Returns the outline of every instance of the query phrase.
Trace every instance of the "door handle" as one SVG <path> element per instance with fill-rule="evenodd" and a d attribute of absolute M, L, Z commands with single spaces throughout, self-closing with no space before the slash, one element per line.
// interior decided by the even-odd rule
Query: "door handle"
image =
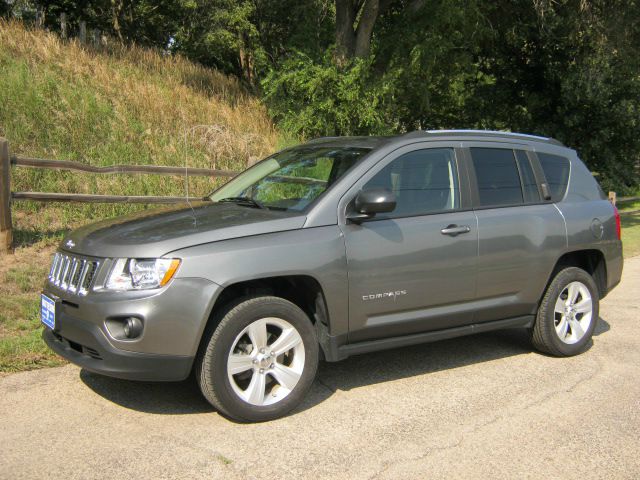
<path fill-rule="evenodd" d="M 452 224 L 440 230 L 443 235 L 456 236 L 460 234 L 462 234 L 470 232 L 471 228 L 469 226 L 465 225 L 460 226 L 453 224 Z"/>

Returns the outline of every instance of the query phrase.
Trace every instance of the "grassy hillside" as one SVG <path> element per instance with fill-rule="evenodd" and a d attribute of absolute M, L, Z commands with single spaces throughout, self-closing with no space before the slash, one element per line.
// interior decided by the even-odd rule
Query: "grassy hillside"
<path fill-rule="evenodd" d="M 74 42 L 63 42 L 55 35 L 41 31 L 27 30 L 18 23 L 0 23 L 0 135 L 8 138 L 12 152 L 26 155 L 83 161 L 94 165 L 129 164 L 182 165 L 187 162 L 189 166 L 242 169 L 249 157 L 266 155 L 277 146 L 278 136 L 259 101 L 244 91 L 236 80 L 194 64 L 180 57 L 168 57 L 151 50 L 114 46 L 98 52 Z M 180 177 L 95 175 L 22 169 L 13 170 L 13 190 L 50 191 L 88 193 L 180 195 L 185 191 L 184 179 Z M 17 241 L 29 240 L 38 232 L 54 232 L 71 224 L 144 207 L 80 205 L 70 206 L 16 203 Z M 211 179 L 195 178 L 190 180 L 190 192 L 203 195 L 214 186 Z"/>
<path fill-rule="evenodd" d="M 98 52 L 74 42 L 63 42 L 56 35 L 26 29 L 18 23 L 0 21 L 0 136 L 8 138 L 12 152 L 30 156 L 81 161 L 94 165 L 129 164 L 182 165 L 217 168 L 242 169 L 250 157 L 262 157 L 275 149 L 281 141 L 260 102 L 244 91 L 236 80 L 178 57 L 167 57 L 151 50 L 114 46 Z M 32 202 L 16 202 L 13 207 L 15 234 L 18 247 L 14 256 L 0 257 L 0 373 L 60 364 L 60 359 L 48 351 L 40 339 L 39 294 L 55 246 L 66 230 L 91 220 L 123 213 L 146 206 L 71 204 L 44 204 Z M 185 186 L 183 177 L 143 175 L 95 175 L 14 168 L 12 174 L 13 190 L 140 195 L 184 195 Z M 215 187 L 215 180 L 194 177 L 190 182 L 190 194 L 203 195 Z"/>

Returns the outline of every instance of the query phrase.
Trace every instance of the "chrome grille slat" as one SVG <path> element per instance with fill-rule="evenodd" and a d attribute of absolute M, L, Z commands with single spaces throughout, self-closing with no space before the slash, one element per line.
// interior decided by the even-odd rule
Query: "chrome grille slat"
<path fill-rule="evenodd" d="M 49 274 L 49 279 L 53 279 L 54 277 L 55 270 L 56 270 L 59 258 L 59 254 L 56 253 L 54 256 Z"/>
<path fill-rule="evenodd" d="M 54 256 L 49 275 L 49 282 L 59 288 L 73 294 L 82 295 L 86 295 L 90 290 L 100 262 L 96 259 L 89 258 L 79 255 L 57 252 Z"/>
<path fill-rule="evenodd" d="M 77 289 L 77 278 L 78 270 L 81 264 L 81 259 L 74 258 L 72 262 L 72 266 L 71 271 L 69 278 L 69 290 L 75 293 Z"/>

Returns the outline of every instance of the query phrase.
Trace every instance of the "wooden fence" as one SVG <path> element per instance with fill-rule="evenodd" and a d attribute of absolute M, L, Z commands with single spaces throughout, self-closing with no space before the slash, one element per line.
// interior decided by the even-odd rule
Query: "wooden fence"
<path fill-rule="evenodd" d="M 49 202 L 119 203 L 166 204 L 180 203 L 188 200 L 192 201 L 203 200 L 197 197 L 145 196 L 130 196 L 79 194 L 46 192 L 11 192 L 11 167 L 39 168 L 82 172 L 100 174 L 144 174 L 177 175 L 220 177 L 232 177 L 236 175 L 236 171 L 170 166 L 128 165 L 118 165 L 99 167 L 71 161 L 32 158 L 14 155 L 10 155 L 8 141 L 0 137 L 0 252 L 12 252 L 12 233 L 11 202 L 25 200 Z M 640 197 L 629 197 L 617 198 L 615 192 L 609 192 L 609 199 L 614 205 L 618 202 L 640 201 Z M 297 178 L 298 182 L 313 182 L 313 179 Z M 637 211 L 623 213 L 625 214 L 638 212 Z M 288 177 L 289 181 L 295 180 Z"/>
<path fill-rule="evenodd" d="M 43 192 L 11 192 L 11 167 L 21 167 L 73 171 L 101 174 L 139 174 L 178 175 L 220 177 L 232 177 L 236 175 L 236 171 L 170 166 L 133 165 L 118 165 L 99 167 L 71 161 L 32 158 L 15 155 L 10 155 L 9 144 L 6 139 L 0 138 L 0 252 L 12 252 L 12 231 L 11 202 L 25 200 L 47 202 L 133 203 L 152 204 L 168 204 L 203 200 L 199 197 L 151 196 L 129 196 L 82 194 Z"/>

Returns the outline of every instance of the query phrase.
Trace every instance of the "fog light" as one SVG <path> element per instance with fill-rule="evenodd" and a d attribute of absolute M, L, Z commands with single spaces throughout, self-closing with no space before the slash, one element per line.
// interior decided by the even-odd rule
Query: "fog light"
<path fill-rule="evenodd" d="M 130 339 L 138 337 L 142 332 L 143 327 L 142 322 L 139 318 L 133 317 L 128 317 L 125 322 L 123 328 L 125 336 Z"/>

